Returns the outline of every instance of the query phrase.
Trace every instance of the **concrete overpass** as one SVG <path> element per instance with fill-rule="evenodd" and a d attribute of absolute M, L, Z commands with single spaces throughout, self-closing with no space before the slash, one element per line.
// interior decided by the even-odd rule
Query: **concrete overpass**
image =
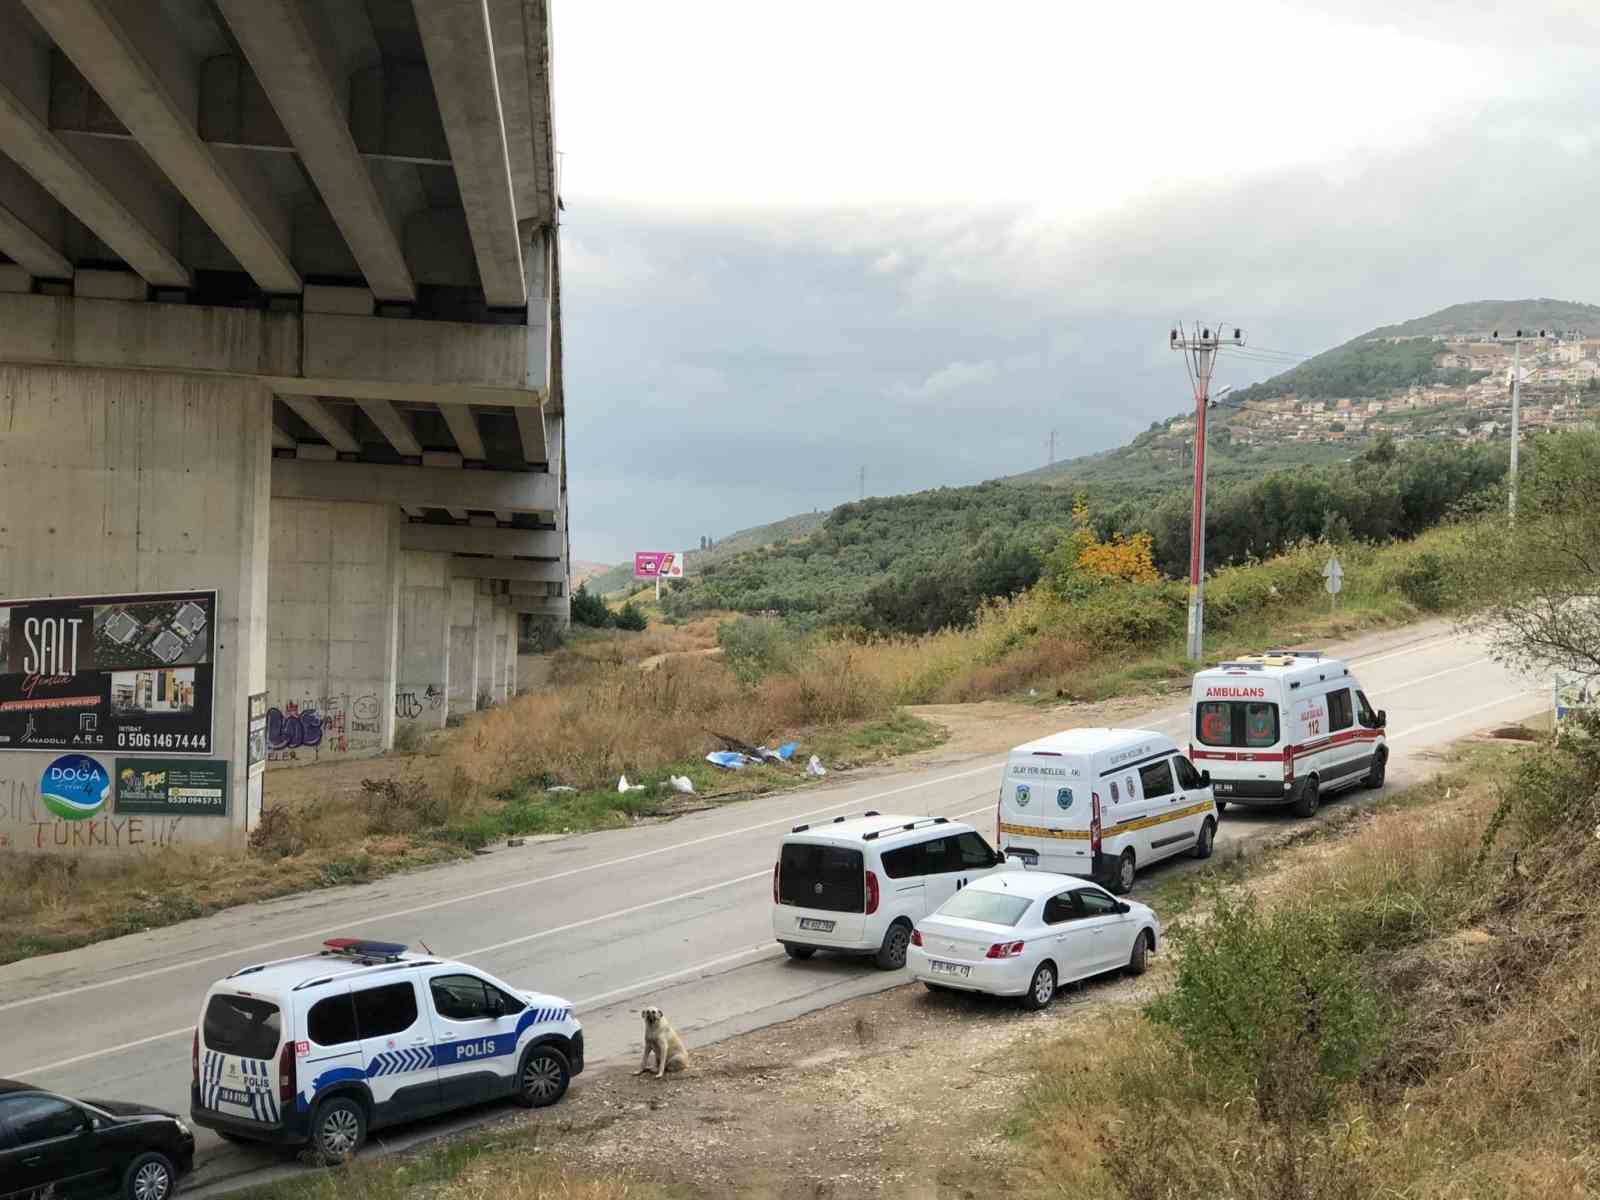
<path fill-rule="evenodd" d="M 177 841 L 236 840 L 259 820 L 262 759 L 300 762 L 384 751 L 408 722 L 430 726 L 514 691 L 518 622 L 566 623 L 569 600 L 557 193 L 548 0 L 0 0 L 0 610 L 9 604 L 11 634 L 0 657 L 0 847 L 93 844 L 124 839 L 122 793 L 65 820 L 38 795 L 46 763 L 81 749 L 124 778 L 148 753 L 228 764 L 226 814 L 148 801 L 140 821 Z M 49 628 L 52 597 L 94 623 L 93 655 L 35 661 L 31 630 Z M 142 593 L 215 593 L 200 621 L 140 601 Z M 161 731 L 198 728 L 204 707 L 211 727 L 204 743 Z"/>

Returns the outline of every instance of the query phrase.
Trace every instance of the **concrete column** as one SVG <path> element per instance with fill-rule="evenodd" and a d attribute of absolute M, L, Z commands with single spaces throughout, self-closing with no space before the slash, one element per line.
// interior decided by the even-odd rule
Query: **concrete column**
<path fill-rule="evenodd" d="M 227 815 L 117 815 L 112 798 L 94 813 L 66 821 L 39 802 L 40 778 L 55 756 L 72 752 L 71 746 L 29 751 L 0 748 L 0 856 L 13 849 L 125 855 L 174 844 L 240 842 L 257 815 L 247 811 L 247 697 L 265 689 L 267 553 L 270 487 L 271 397 L 265 385 L 245 379 L 91 368 L 3 365 L 0 376 L 0 608 L 9 599 L 215 589 L 212 756 L 229 764 Z M 112 781 L 122 763 L 138 760 L 113 748 L 93 755 Z"/>
<path fill-rule="evenodd" d="M 478 644 L 477 607 L 478 585 L 474 579 L 453 578 L 450 582 L 450 646 L 447 715 L 463 716 L 475 710 L 478 691 Z"/>
<path fill-rule="evenodd" d="M 494 602 L 494 696 L 496 703 L 510 697 L 510 676 L 517 657 L 517 639 L 511 630 L 515 620 L 510 609 L 510 595 L 495 595 Z"/>
<path fill-rule="evenodd" d="M 268 674 L 269 726 L 295 730 L 296 736 L 269 746 L 269 762 L 297 764 L 384 752 L 393 745 L 397 663 L 400 562 L 398 542 L 401 513 L 394 505 L 275 499 L 271 503 Z"/>
<path fill-rule="evenodd" d="M 452 624 L 450 560 L 448 556 L 407 551 L 401 553 L 399 670 L 394 712 L 397 730 L 411 724 L 426 729 L 444 728 L 447 714 L 446 698 L 449 685 Z"/>
<path fill-rule="evenodd" d="M 476 611 L 478 662 L 478 684 L 474 702 L 486 697 L 492 704 L 494 699 L 495 681 L 498 676 L 498 649 L 495 634 L 495 599 L 487 582 L 480 582 L 476 603 Z"/>

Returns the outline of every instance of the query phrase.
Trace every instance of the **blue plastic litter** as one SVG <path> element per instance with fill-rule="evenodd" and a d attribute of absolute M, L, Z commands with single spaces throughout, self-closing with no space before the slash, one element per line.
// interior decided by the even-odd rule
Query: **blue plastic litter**
<path fill-rule="evenodd" d="M 800 744 L 794 740 L 780 745 L 776 752 L 778 758 L 785 761 L 789 760 L 798 748 Z"/>
<path fill-rule="evenodd" d="M 727 769 L 736 770 L 741 769 L 745 764 L 745 756 L 737 752 L 729 751 L 717 751 L 706 754 L 706 760 L 714 765 Z"/>

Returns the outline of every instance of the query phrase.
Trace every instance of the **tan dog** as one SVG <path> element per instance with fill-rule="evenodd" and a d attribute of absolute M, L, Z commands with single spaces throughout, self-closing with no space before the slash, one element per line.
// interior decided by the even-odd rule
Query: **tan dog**
<path fill-rule="evenodd" d="M 686 1069 L 689 1064 L 689 1055 L 681 1038 L 660 1009 L 652 1006 L 642 1010 L 645 1027 L 644 1048 L 639 1074 L 648 1073 L 652 1053 L 656 1061 L 656 1077 L 660 1079 L 667 1070 L 678 1071 Z"/>

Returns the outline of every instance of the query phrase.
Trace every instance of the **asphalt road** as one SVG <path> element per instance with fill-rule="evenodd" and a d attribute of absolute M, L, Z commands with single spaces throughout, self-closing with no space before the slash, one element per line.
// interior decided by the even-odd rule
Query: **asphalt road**
<path fill-rule="evenodd" d="M 0 1077 L 24 1077 L 68 1094 L 147 1101 L 187 1114 L 190 1039 L 200 999 L 211 982 L 245 964 L 315 949 L 326 936 L 357 935 L 428 945 L 435 954 L 467 960 L 513 983 L 567 997 L 584 1020 L 590 1064 L 636 1051 L 639 1007 L 651 1002 L 664 1008 L 694 1046 L 903 982 L 904 972 L 881 973 L 867 963 L 821 955 L 807 963 L 789 962 L 771 938 L 769 878 L 780 834 L 798 820 L 876 809 L 964 818 L 992 839 L 1002 755 L 984 755 L 907 770 L 877 770 L 652 826 L 546 841 L 361 887 L 324 890 L 229 911 L 210 918 L 0 968 Z M 1389 714 L 1391 788 L 1428 775 L 1425 752 L 1469 732 L 1528 716 L 1549 704 L 1544 687 L 1493 664 L 1482 644 L 1434 623 L 1330 648 L 1350 658 L 1370 699 Z M 198 1185 L 241 1179 L 281 1161 L 267 1152 L 228 1146 L 199 1130 Z M 1266 836 L 1296 821 L 1285 813 L 1251 814 L 1232 807 L 1220 824 L 1219 845 Z M 1128 723 L 1158 729 L 1186 742 L 1187 711 L 1173 702 Z M 1326 813 L 1373 797 L 1357 791 L 1327 801 Z M 1135 894 L 1146 890 L 1176 863 L 1143 873 Z"/>

